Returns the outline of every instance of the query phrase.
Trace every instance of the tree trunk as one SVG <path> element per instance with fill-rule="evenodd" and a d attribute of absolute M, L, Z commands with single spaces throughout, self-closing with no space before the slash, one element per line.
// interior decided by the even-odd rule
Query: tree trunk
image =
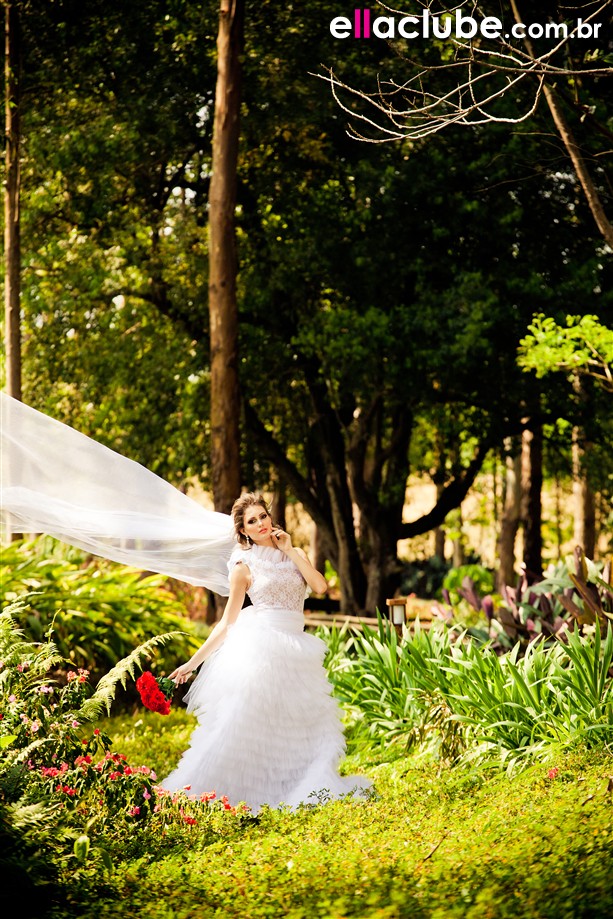
<path fill-rule="evenodd" d="M 6 160 L 5 203 L 5 340 L 6 366 L 6 387 L 8 394 L 21 401 L 22 395 L 21 366 L 20 286 L 21 259 L 20 254 L 20 63 L 21 56 L 19 18 L 15 2 L 6 4 L 5 11 L 5 140 Z"/>
<path fill-rule="evenodd" d="M 521 456 L 518 451 L 514 457 L 510 451 L 506 454 L 505 467 L 504 494 L 504 506 L 497 546 L 499 565 L 497 576 L 497 585 L 499 592 L 505 585 L 513 585 L 516 579 L 515 564 L 515 542 L 520 520 L 521 496 Z"/>
<path fill-rule="evenodd" d="M 327 490 L 330 497 L 333 526 L 335 535 L 336 557 L 332 559 L 338 573 L 341 596 L 341 611 L 348 614 L 356 614 L 364 611 L 366 598 L 366 580 L 358 548 L 353 520 L 353 507 L 347 483 L 344 462 L 340 464 L 328 459 L 326 472 Z"/>
<path fill-rule="evenodd" d="M 277 481 L 271 505 L 271 515 L 275 524 L 285 530 L 286 528 L 286 485 L 280 477 Z"/>
<path fill-rule="evenodd" d="M 393 597 L 399 582 L 399 576 L 400 570 L 397 557 L 397 541 L 390 530 L 391 518 L 380 526 L 368 526 L 368 556 L 365 562 L 365 568 L 367 583 L 365 602 L 365 614 L 374 616 L 377 610 L 383 615 L 387 613 L 386 600 Z"/>
<path fill-rule="evenodd" d="M 218 64 L 213 135 L 212 173 L 209 198 L 209 299 L 211 378 L 211 465 L 214 505 L 217 511 L 228 513 L 241 488 L 240 456 L 240 398 L 238 376 L 238 315 L 236 295 L 237 258 L 236 247 L 235 218 L 240 106 L 241 56 L 243 44 L 244 0 L 221 0 L 217 46 Z"/>
<path fill-rule="evenodd" d="M 588 445 L 584 443 L 582 430 L 574 427 L 572 437 L 573 491 L 573 507 L 574 525 L 573 538 L 575 546 L 580 546 L 588 558 L 594 558 L 595 546 L 595 497 L 586 475 L 585 462 Z"/>
<path fill-rule="evenodd" d="M 323 574 L 325 574 L 327 555 L 325 548 L 324 542 L 321 537 L 319 528 L 314 524 L 313 526 L 311 540 L 311 561 L 316 570 Z"/>
<path fill-rule="evenodd" d="M 529 579 L 534 580 L 542 576 L 542 505 L 541 501 L 542 483 L 542 429 L 539 422 L 534 422 L 531 430 L 525 429 L 522 435 L 521 470 L 522 502 L 522 520 L 524 531 L 524 554 L 523 561 Z"/>

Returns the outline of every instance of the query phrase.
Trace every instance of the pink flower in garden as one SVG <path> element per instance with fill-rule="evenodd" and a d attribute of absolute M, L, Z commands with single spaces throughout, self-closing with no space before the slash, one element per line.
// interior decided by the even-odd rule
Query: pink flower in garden
<path fill-rule="evenodd" d="M 140 814 L 140 807 L 136 806 L 134 806 L 128 812 L 130 816 L 136 816 Z"/>
<path fill-rule="evenodd" d="M 30 729 L 32 733 L 37 733 L 41 726 L 38 721 L 33 721 L 30 726 Z"/>
<path fill-rule="evenodd" d="M 143 792 L 143 797 L 145 800 L 149 800 L 151 797 L 151 795 L 147 789 L 146 788 Z"/>
<path fill-rule="evenodd" d="M 67 681 L 72 681 L 76 679 L 77 679 L 78 674 L 74 671 L 69 671 L 67 674 Z"/>
<path fill-rule="evenodd" d="M 30 665 L 29 662 L 26 661 L 19 664 L 18 664 L 16 668 L 18 672 L 23 672 L 28 669 Z"/>
<path fill-rule="evenodd" d="M 100 734 L 100 731 L 97 727 L 93 732 L 94 735 L 97 736 Z"/>
<path fill-rule="evenodd" d="M 109 774 L 109 779 L 111 780 L 115 780 L 121 777 L 121 772 L 117 771 L 114 771 Z"/>
<path fill-rule="evenodd" d="M 559 768 L 557 767 L 552 767 L 548 772 L 548 778 L 551 779 L 555 779 L 557 776 L 559 772 Z"/>
<path fill-rule="evenodd" d="M 17 701 L 16 696 L 13 694 L 11 694 L 8 698 L 9 703 L 13 703 Z"/>
<path fill-rule="evenodd" d="M 55 767 L 42 767 L 41 770 L 42 775 L 45 777 L 55 778 L 60 774 L 60 770 Z"/>
<path fill-rule="evenodd" d="M 71 726 L 74 728 L 78 728 L 79 726 L 79 722 L 75 719 L 71 722 Z"/>

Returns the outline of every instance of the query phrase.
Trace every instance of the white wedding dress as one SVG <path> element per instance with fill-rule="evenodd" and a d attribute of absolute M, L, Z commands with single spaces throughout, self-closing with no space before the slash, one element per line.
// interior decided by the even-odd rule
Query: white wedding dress
<path fill-rule="evenodd" d="M 295 564 L 276 548 L 255 547 L 234 550 L 228 566 L 243 563 L 250 568 L 251 582 L 248 594 L 253 605 L 242 610 L 221 647 L 203 664 L 184 701 L 200 721 L 176 769 L 161 782 L 162 787 L 173 792 L 181 790 L 196 796 L 215 791 L 218 797 L 225 794 L 232 806 L 244 801 L 255 814 L 262 805 L 296 807 L 302 803 L 313 804 L 352 793 L 366 795 L 372 783 L 362 776 L 341 777 L 337 770 L 345 749 L 339 704 L 331 697 L 331 687 L 322 663 L 327 647 L 322 640 L 304 631 L 305 582 Z"/>

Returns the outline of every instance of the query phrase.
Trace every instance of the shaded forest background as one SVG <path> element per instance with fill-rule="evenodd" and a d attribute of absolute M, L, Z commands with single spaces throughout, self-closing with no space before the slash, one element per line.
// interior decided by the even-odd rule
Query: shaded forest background
<path fill-rule="evenodd" d="M 491 546 L 467 545 L 461 514 L 473 515 L 465 496 L 483 495 L 483 516 L 496 534 L 496 563 L 501 581 L 510 581 L 521 561 L 535 577 L 570 537 L 594 557 L 610 548 L 613 423 L 610 389 L 588 374 L 561 369 L 543 375 L 519 366 L 518 349 L 538 314 L 565 326 L 567 316 L 597 316 L 605 328 L 613 326 L 611 251 L 599 232 L 546 106 L 522 122 L 451 128 L 427 138 L 382 145 L 360 143 L 347 135 L 347 118 L 318 74 L 330 64 L 345 83 L 370 91 L 382 74 L 401 74 L 407 64 L 386 41 L 333 41 L 328 23 L 344 10 L 326 0 L 297 5 L 264 2 L 245 6 L 236 218 L 241 450 L 241 481 L 274 494 L 277 518 L 298 507 L 313 521 L 313 552 L 338 572 L 343 610 L 373 612 L 401 583 L 403 558 L 423 557 L 426 534 L 436 534 L 427 551 L 445 554 L 445 528 L 455 544 L 456 562 L 469 552 L 491 564 Z M 218 4 L 184 0 L 28 1 L 11 5 L 19 12 L 21 217 L 21 349 L 24 400 L 143 464 L 181 488 L 211 489 L 211 377 L 209 319 L 209 214 Z M 568 78 L 560 95 L 605 209 L 612 208 L 610 80 Z M 597 43 L 578 43 L 567 50 L 577 68 L 608 61 L 611 35 Z M 449 60 L 448 44 L 429 40 L 411 48 L 424 63 Z M 418 481 L 432 496 L 417 507 L 406 487 Z M 512 117 L 526 88 L 501 101 Z"/>

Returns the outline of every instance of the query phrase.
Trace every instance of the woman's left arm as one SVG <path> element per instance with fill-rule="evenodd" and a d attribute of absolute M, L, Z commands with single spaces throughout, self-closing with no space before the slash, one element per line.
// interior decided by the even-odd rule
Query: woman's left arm
<path fill-rule="evenodd" d="M 304 552 L 292 545 L 291 538 L 285 531 L 279 529 L 275 529 L 272 534 L 273 541 L 280 550 L 294 563 L 301 573 L 309 587 L 315 594 L 323 594 L 327 593 L 328 585 L 324 576 L 318 571 L 313 566 Z"/>

